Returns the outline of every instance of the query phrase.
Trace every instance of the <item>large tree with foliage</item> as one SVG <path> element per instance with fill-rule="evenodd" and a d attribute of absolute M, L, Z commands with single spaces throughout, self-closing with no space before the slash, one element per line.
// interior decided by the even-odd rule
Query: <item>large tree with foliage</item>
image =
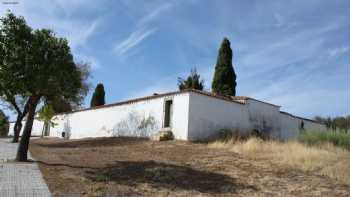
<path fill-rule="evenodd" d="M 55 113 L 55 114 L 60 113 L 71 112 L 71 111 L 79 109 L 80 107 L 83 103 L 85 97 L 89 91 L 91 86 L 90 81 L 89 83 L 90 75 L 90 65 L 87 63 L 78 63 L 75 65 L 79 68 L 81 75 L 82 82 L 82 86 L 80 89 L 79 93 L 74 97 L 67 99 L 60 95 L 56 95 L 52 96 L 46 98 L 45 102 L 52 107 L 52 108 Z"/>
<path fill-rule="evenodd" d="M 27 97 L 25 104 L 28 110 L 27 117 L 23 132 L 18 149 L 16 161 L 26 161 L 28 148 L 36 109 L 39 102 L 43 99 L 51 97 L 60 96 L 67 99 L 71 99 L 77 96 L 82 86 L 82 73 L 74 62 L 67 39 L 57 38 L 51 30 L 41 29 L 42 30 L 30 31 L 30 39 L 26 40 L 28 49 L 24 55 L 24 64 L 18 63 L 16 57 L 12 63 L 7 61 L 12 59 L 2 56 L 0 62 L 6 62 L 0 64 L 0 85 L 6 84 L 2 88 L 7 88 L 19 95 Z M 27 26 L 18 26 L 17 23 L 3 23 L 2 27 L 1 46 L 1 51 L 11 55 L 13 51 L 14 56 L 18 53 L 15 45 L 17 41 L 6 34 L 12 34 L 12 31 L 25 32 Z M 12 83 L 9 85 L 8 80 Z M 5 18 L 9 18 L 9 14 Z"/>
<path fill-rule="evenodd" d="M 14 135 L 13 142 L 18 142 L 18 138 L 22 127 L 22 121 L 28 111 L 28 106 L 25 102 L 28 98 L 26 94 L 23 94 L 24 90 L 16 83 L 16 79 L 21 78 L 22 73 L 20 68 L 22 67 L 26 68 L 30 60 L 29 55 L 30 45 L 32 38 L 32 30 L 26 23 L 23 17 L 17 17 L 11 13 L 6 13 L 8 14 L 0 19 L 1 24 L 0 29 L 0 67 L 8 70 L 1 70 L 0 75 L 1 78 L 0 83 L 0 97 L 2 101 L 5 101 L 10 109 L 16 112 L 17 116 L 14 128 Z M 8 73 L 13 73 L 13 75 L 8 75 Z"/>
<path fill-rule="evenodd" d="M 99 83 L 96 87 L 91 99 L 90 106 L 93 107 L 103 105 L 105 104 L 105 94 L 104 87 L 102 83 Z"/>
<path fill-rule="evenodd" d="M 219 53 L 217 59 L 217 64 L 216 62 L 214 77 L 212 83 L 212 91 L 217 94 L 227 96 L 235 96 L 236 94 L 236 75 L 234 69 L 232 65 L 232 50 L 230 46 L 230 41 L 226 38 L 224 38 L 224 39 L 219 50 Z"/>
<path fill-rule="evenodd" d="M 196 68 L 192 69 L 190 74 L 187 78 L 186 80 L 182 78 L 178 78 L 178 86 L 179 90 L 192 89 L 203 90 L 204 86 L 204 80 L 202 80 L 201 81 L 200 76 L 197 72 Z"/>
<path fill-rule="evenodd" d="M 9 125 L 8 118 L 1 109 L 0 112 L 0 137 L 2 137 L 7 136 L 8 132 Z"/>

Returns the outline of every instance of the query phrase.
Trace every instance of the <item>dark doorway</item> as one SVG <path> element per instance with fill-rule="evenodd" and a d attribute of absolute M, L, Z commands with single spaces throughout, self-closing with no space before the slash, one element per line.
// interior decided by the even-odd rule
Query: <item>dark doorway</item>
<path fill-rule="evenodd" d="M 164 122 L 164 126 L 165 128 L 170 127 L 171 127 L 172 115 L 172 109 L 173 101 L 171 100 L 166 100 L 165 103 L 165 107 Z"/>

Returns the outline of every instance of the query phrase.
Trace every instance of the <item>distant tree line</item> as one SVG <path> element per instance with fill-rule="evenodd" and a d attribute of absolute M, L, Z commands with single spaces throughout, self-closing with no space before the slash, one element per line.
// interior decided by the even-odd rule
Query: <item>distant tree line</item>
<path fill-rule="evenodd" d="M 315 120 L 324 124 L 325 124 L 328 129 L 335 130 L 340 130 L 346 132 L 350 131 L 350 115 L 346 116 L 341 116 L 333 118 L 329 117 L 325 117 L 317 116 L 313 119 Z"/>

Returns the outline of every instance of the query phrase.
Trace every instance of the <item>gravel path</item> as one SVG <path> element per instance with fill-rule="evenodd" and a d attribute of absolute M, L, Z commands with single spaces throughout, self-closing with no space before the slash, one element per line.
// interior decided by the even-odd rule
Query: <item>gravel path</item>
<path fill-rule="evenodd" d="M 23 196 L 28 197 L 42 197 L 51 196 L 47 186 L 42 176 L 37 164 L 35 162 L 21 163 L 11 162 L 15 158 L 18 144 L 10 143 L 10 139 L 0 139 L 0 197 L 19 197 Z"/>

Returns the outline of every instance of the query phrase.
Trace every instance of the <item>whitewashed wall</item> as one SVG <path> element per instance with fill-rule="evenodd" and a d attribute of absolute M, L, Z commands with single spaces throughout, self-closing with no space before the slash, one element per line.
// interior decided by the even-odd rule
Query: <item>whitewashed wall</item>
<path fill-rule="evenodd" d="M 280 113 L 281 134 L 280 139 L 285 140 L 297 138 L 300 133 L 300 130 L 302 122 L 304 123 L 304 129 L 307 130 L 314 130 L 319 132 L 323 132 L 326 131 L 326 126 L 322 124 L 314 122 L 309 120 L 303 119 L 284 113 Z"/>
<path fill-rule="evenodd" d="M 189 120 L 189 127 L 188 140 L 199 140 L 214 137 L 220 130 L 225 129 L 236 130 L 242 132 L 246 132 L 250 130 L 250 125 L 248 121 L 247 107 L 243 104 L 233 102 L 215 98 L 193 92 L 191 92 L 190 95 Z"/>
<path fill-rule="evenodd" d="M 281 131 L 280 139 L 284 140 L 296 138 L 299 134 L 301 121 L 297 118 L 288 114 L 282 113 L 280 113 L 280 117 Z"/>
<path fill-rule="evenodd" d="M 304 122 L 304 128 L 307 130 L 314 130 L 318 131 L 325 132 L 327 129 L 325 125 L 321 124 L 311 121 L 307 120 L 303 120 Z"/>
<path fill-rule="evenodd" d="M 248 112 L 248 117 L 251 129 L 252 130 L 260 131 L 261 132 L 268 136 L 275 138 L 279 138 L 280 136 L 281 125 L 280 124 L 280 115 L 279 106 L 277 106 L 250 99 L 246 101 L 246 105 Z"/>
<path fill-rule="evenodd" d="M 206 139 L 216 135 L 221 129 L 228 129 L 241 132 L 243 134 L 256 130 L 267 132 L 270 137 L 278 138 L 284 140 L 298 137 L 301 121 L 304 121 L 304 128 L 308 130 L 325 130 L 325 126 L 308 120 L 299 118 L 279 111 L 279 107 L 265 103 L 250 99 L 244 104 L 220 99 L 206 95 L 201 94 L 197 92 L 190 91 L 171 95 L 154 98 L 146 100 L 141 100 L 126 104 L 85 110 L 66 114 L 57 115 L 52 119 L 57 125 L 50 130 L 50 136 L 58 137 L 62 137 L 62 132 L 68 134 L 70 139 L 75 139 L 89 137 L 132 136 L 148 137 L 154 133 L 159 131 L 163 126 L 164 114 L 164 101 L 168 99 L 173 99 L 172 126 L 172 130 L 176 139 L 189 140 L 197 140 Z M 34 121 L 32 135 L 38 136 L 41 135 L 43 123 L 38 120 Z M 14 123 L 11 123 L 9 134 L 13 136 L 13 129 Z"/>
<path fill-rule="evenodd" d="M 298 137 L 301 121 L 304 121 L 304 128 L 308 130 L 316 130 L 325 131 L 325 126 L 317 123 L 285 114 L 279 111 L 280 107 L 251 99 L 248 99 L 245 105 L 211 97 L 193 92 L 190 93 L 189 122 L 189 127 L 188 140 L 197 140 L 206 139 L 211 137 L 217 135 L 220 130 L 227 129 L 234 131 L 238 131 L 243 134 L 256 130 L 261 131 L 273 138 L 285 140 Z"/>
<path fill-rule="evenodd" d="M 104 107 L 97 109 L 86 110 L 67 114 L 59 115 L 54 118 L 54 121 L 57 125 L 50 130 L 50 136 L 62 137 L 62 131 L 69 135 L 69 139 L 75 139 L 89 137 L 127 136 L 132 136 L 147 137 L 159 131 L 163 127 L 164 107 L 164 99 L 173 99 L 173 125 L 172 130 L 176 139 L 187 139 L 188 118 L 188 106 L 189 94 L 178 94 L 170 96 L 138 101 L 132 103 L 108 107 Z"/>
<path fill-rule="evenodd" d="M 33 123 L 32 131 L 31 135 L 34 136 L 41 136 L 43 127 L 43 123 L 37 120 L 36 119 Z M 14 132 L 14 127 L 15 123 L 13 122 L 12 121 L 9 125 L 9 132 L 8 134 L 9 136 L 13 136 Z M 21 135 L 22 135 L 24 127 L 25 127 L 25 121 L 22 121 L 22 128 L 20 134 Z"/>

